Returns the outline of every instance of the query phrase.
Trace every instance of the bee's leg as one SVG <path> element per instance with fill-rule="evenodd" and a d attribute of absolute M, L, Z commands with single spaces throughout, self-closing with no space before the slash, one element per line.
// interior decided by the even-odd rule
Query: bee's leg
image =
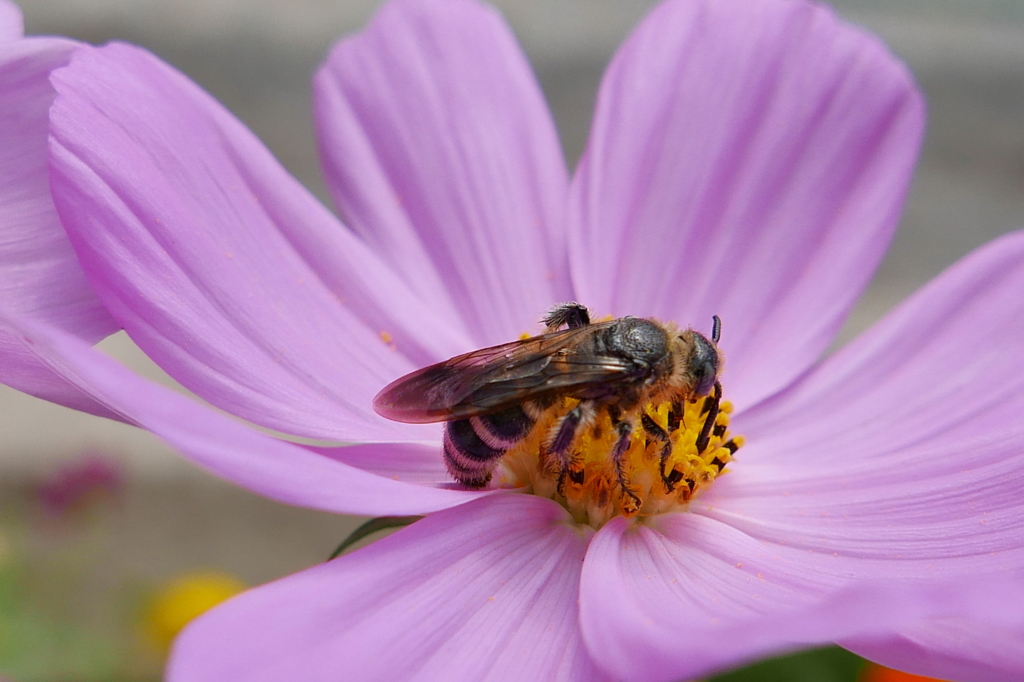
<path fill-rule="evenodd" d="M 553 435 L 547 448 L 549 455 L 553 457 L 555 465 L 559 473 L 557 489 L 559 494 L 564 494 L 565 476 L 577 483 L 583 483 L 583 472 L 572 470 L 573 458 L 571 448 L 582 425 L 592 421 L 595 413 L 593 401 L 581 401 L 578 405 L 567 413 L 553 430 Z"/>
<path fill-rule="evenodd" d="M 629 498 L 629 512 L 634 513 L 640 509 L 643 502 L 629 486 L 623 467 L 625 454 L 628 450 L 635 425 L 629 420 L 620 420 L 619 410 L 609 408 L 609 412 L 614 428 L 618 434 L 618 438 L 611 452 L 611 457 L 617 480 L 624 495 Z"/>
<path fill-rule="evenodd" d="M 673 432 L 679 429 L 683 422 L 684 410 L 684 406 L 682 402 L 677 400 L 672 403 L 668 415 L 667 422 L 668 432 Z"/>
<path fill-rule="evenodd" d="M 682 474 L 674 468 L 666 474 L 665 468 L 672 451 L 672 445 L 668 432 L 655 422 L 647 413 L 643 412 L 641 416 L 641 423 L 646 433 L 654 440 L 662 444 L 659 460 L 660 464 L 659 471 L 667 491 L 671 493 L 676 484 L 682 478 Z"/>
<path fill-rule="evenodd" d="M 574 302 L 569 302 L 558 305 L 551 309 L 542 322 L 546 327 L 548 332 L 556 331 L 563 325 L 570 329 L 581 327 L 590 324 L 589 310 L 581 304 Z"/>
<path fill-rule="evenodd" d="M 716 382 L 712 393 L 706 398 L 702 412 L 706 412 L 705 419 L 700 433 L 695 443 L 698 453 L 702 453 L 707 449 L 712 431 L 719 412 L 722 390 L 720 382 Z"/>

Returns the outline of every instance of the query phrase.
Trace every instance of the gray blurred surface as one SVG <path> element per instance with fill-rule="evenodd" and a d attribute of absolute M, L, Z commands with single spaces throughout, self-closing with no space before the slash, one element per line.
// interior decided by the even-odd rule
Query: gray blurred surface
<path fill-rule="evenodd" d="M 971 249 L 1024 223 L 1024 2 L 1005 0 L 915 1 L 849 0 L 837 4 L 841 13 L 881 34 L 911 66 L 929 100 L 930 129 L 901 230 L 875 281 L 842 334 L 846 339 Z M 124 507 L 124 517 L 108 542 L 109 563 L 124 571 L 154 576 L 189 564 L 221 566 L 260 582 L 315 561 L 339 538 L 349 521 L 266 502 L 196 472 L 147 434 L 38 402 L 4 388 L 0 393 L 0 495 L 11 496 L 23 484 L 89 445 L 121 457 L 138 487 Z M 283 163 L 322 199 L 326 197 L 314 154 L 308 88 L 310 75 L 337 36 L 358 29 L 372 12 L 374 2 L 199 0 L 29 0 L 23 3 L 27 32 L 63 34 L 93 42 L 120 39 L 144 45 L 194 78 L 241 118 L 265 141 Z M 600 75 L 614 48 L 652 3 L 627 0 L 508 0 L 499 3 L 524 45 L 555 113 L 567 157 L 573 165 L 585 143 L 592 103 Z M 152 376 L 160 374 L 122 337 L 103 346 Z"/>

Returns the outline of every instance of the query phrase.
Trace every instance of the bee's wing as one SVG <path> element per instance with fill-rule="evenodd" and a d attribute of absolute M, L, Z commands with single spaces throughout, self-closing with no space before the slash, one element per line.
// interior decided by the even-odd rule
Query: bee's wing
<path fill-rule="evenodd" d="M 594 333 L 595 324 L 512 342 L 467 353 L 411 373 L 389 384 L 374 398 L 373 407 L 377 413 L 392 420 L 410 423 L 425 423 L 462 418 L 494 412 L 515 404 L 546 395 L 557 394 L 626 377 L 633 366 L 624 360 L 612 356 L 573 352 L 581 337 Z"/>

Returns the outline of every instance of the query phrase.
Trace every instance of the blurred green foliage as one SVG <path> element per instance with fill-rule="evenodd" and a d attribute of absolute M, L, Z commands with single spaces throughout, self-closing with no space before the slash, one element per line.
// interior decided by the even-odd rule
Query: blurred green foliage
<path fill-rule="evenodd" d="M 761 662 L 713 678 L 708 682 L 856 682 L 866 662 L 858 656 L 838 647 L 828 647 L 780 657 Z"/>
<path fill-rule="evenodd" d="M 28 565 L 15 556 L 8 556 L 5 562 L 0 563 L 0 673 L 20 682 L 50 682 L 69 680 L 77 682 L 111 682 L 120 679 L 124 661 L 123 652 L 119 643 L 63 618 L 57 605 L 47 603 L 35 585 Z"/>

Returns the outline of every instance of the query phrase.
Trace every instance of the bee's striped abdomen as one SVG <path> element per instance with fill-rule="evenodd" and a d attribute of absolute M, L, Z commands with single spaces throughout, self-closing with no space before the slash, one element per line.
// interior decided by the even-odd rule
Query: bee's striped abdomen
<path fill-rule="evenodd" d="M 446 466 L 453 477 L 468 487 L 483 487 L 489 482 L 493 468 L 499 458 L 513 446 L 528 435 L 536 422 L 519 404 L 496 413 L 446 422 L 443 443 L 443 449 Z"/>
<path fill-rule="evenodd" d="M 476 434 L 488 445 L 497 449 L 507 450 L 526 437 L 534 425 L 535 419 L 528 414 L 521 405 L 515 405 L 511 407 L 496 413 L 471 418 L 470 421 Z"/>

